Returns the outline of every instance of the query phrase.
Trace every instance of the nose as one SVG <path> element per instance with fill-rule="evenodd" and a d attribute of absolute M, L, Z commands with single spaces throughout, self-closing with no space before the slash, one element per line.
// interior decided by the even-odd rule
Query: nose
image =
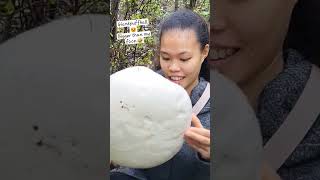
<path fill-rule="evenodd" d="M 179 63 L 173 60 L 170 64 L 169 62 L 169 70 L 173 72 L 180 71 L 180 68 Z"/>
<path fill-rule="evenodd" d="M 216 32 L 223 31 L 226 27 L 227 23 L 226 22 L 225 12 L 222 7 L 223 7 L 220 3 L 220 1 L 216 0 L 211 3 L 210 22 L 210 32 Z"/>

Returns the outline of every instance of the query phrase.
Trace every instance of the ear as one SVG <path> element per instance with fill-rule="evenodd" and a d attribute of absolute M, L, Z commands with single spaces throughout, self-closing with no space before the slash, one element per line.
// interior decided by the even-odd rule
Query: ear
<path fill-rule="evenodd" d="M 202 51 L 202 55 L 201 64 L 208 55 L 209 51 L 210 47 L 209 49 L 209 44 L 206 44 Z"/>

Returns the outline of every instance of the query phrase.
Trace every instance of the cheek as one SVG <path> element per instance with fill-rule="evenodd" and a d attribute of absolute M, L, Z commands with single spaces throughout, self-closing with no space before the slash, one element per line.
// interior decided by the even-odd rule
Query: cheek
<path fill-rule="evenodd" d="M 201 61 L 198 59 L 193 59 L 193 60 L 189 62 L 184 65 L 184 73 L 187 75 L 192 76 L 190 77 L 198 76 L 200 71 L 201 65 Z"/>
<path fill-rule="evenodd" d="M 164 61 L 160 60 L 160 66 L 161 70 L 165 72 L 165 73 L 168 72 L 168 63 L 167 63 Z"/>
<path fill-rule="evenodd" d="M 284 39 L 286 34 L 291 12 L 290 6 L 280 1 L 276 2 L 274 0 L 270 0 L 270 3 L 265 3 L 268 1 L 259 1 L 261 4 L 257 4 L 246 11 L 241 11 L 242 16 L 235 16 L 240 13 L 240 10 L 235 10 L 233 15 L 230 18 L 230 27 L 236 40 L 240 41 L 241 47 L 241 52 L 235 57 L 235 61 L 231 63 L 226 67 L 222 69 L 222 72 L 238 83 L 245 81 L 259 72 L 264 70 L 269 65 L 282 49 Z"/>
<path fill-rule="evenodd" d="M 230 24 L 230 28 L 235 30 L 240 37 L 239 38 L 247 43 L 254 42 L 258 41 L 260 46 L 263 45 L 269 41 L 277 41 L 276 43 L 282 42 L 285 34 L 286 33 L 292 10 L 294 5 L 293 0 L 257 0 L 246 3 L 242 6 L 238 5 L 232 5 L 229 11 L 231 12 L 228 16 Z"/>

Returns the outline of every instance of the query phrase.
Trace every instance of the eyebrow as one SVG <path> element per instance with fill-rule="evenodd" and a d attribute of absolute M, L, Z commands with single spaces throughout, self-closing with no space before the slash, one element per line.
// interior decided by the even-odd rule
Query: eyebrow
<path fill-rule="evenodd" d="M 170 54 L 164 51 L 161 51 L 159 52 L 167 55 L 168 55 Z M 189 52 L 186 51 L 182 51 L 184 52 L 179 53 L 179 55 L 185 54 Z"/>

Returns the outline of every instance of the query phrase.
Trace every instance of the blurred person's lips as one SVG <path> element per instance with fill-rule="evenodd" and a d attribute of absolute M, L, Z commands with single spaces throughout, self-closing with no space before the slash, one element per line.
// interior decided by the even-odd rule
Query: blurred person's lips
<path fill-rule="evenodd" d="M 237 53 L 240 49 L 239 46 L 233 45 L 226 45 L 218 44 L 216 41 L 213 46 L 211 46 L 209 53 L 209 58 L 208 56 L 209 63 L 216 66 L 222 64 L 226 63 L 230 58 L 231 57 Z"/>

